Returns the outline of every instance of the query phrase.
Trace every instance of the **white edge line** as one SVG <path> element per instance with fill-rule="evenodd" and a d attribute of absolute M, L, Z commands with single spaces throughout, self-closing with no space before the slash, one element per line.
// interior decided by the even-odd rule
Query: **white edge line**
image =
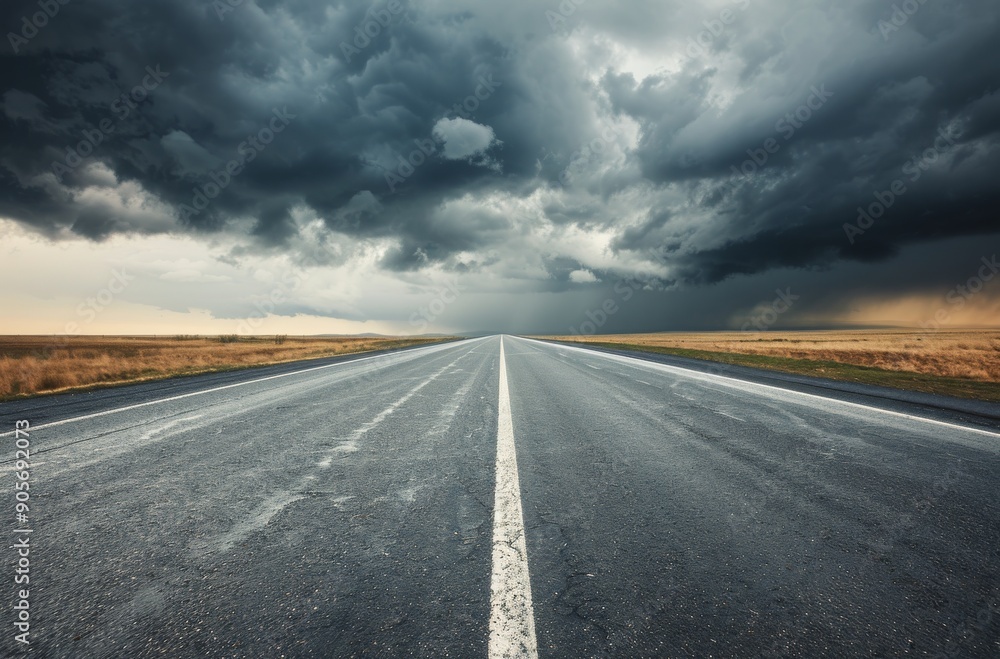
<path fill-rule="evenodd" d="M 490 595 L 491 609 L 489 629 L 488 657 L 492 659 L 523 658 L 534 659 L 538 656 L 522 508 L 502 334 L 500 341 L 498 417 L 495 496 L 492 547 L 491 591 Z"/>
<path fill-rule="evenodd" d="M 47 423 L 31 427 L 31 430 L 38 430 L 117 413 L 163 403 L 220 391 L 314 371 L 381 358 L 397 354 L 402 351 L 370 356 L 318 366 L 256 379 L 188 393 L 127 406 Z M 407 352 L 413 352 L 443 346 L 456 345 L 478 339 L 468 339 L 464 341 L 429 345 Z M 15 435 L 15 431 L 0 433 L 0 437 L 6 437 Z"/>
<path fill-rule="evenodd" d="M 559 344 L 560 348 L 574 350 L 628 364 L 635 363 L 656 370 L 678 371 L 706 378 L 722 380 L 744 390 L 749 386 L 773 390 L 808 398 L 832 402 L 851 407 L 875 411 L 898 417 L 1000 438 L 1000 432 L 986 430 L 899 412 L 887 409 L 799 391 L 716 374 L 701 372 L 693 369 L 645 360 L 638 358 L 601 352 L 596 350 Z M 522 337 L 517 337 L 521 340 L 529 341 L 552 346 L 548 342 Z"/>

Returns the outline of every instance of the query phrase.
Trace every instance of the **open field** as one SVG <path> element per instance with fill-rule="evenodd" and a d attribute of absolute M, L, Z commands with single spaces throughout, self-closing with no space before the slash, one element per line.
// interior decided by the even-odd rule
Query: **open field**
<path fill-rule="evenodd" d="M 563 336 L 544 338 L 650 351 L 848 381 L 1000 402 L 1000 330 L 954 330 L 930 332 L 902 330 L 848 330 L 814 331 L 667 333 L 622 335 Z"/>
<path fill-rule="evenodd" d="M 383 349 L 425 344 L 442 341 L 438 338 L 324 337 L 239 337 L 231 335 L 219 337 L 180 336 L 170 337 L 75 336 L 71 337 L 33 336 L 0 336 L 0 400 L 72 390 L 114 385 L 183 375 L 240 368 Z"/>

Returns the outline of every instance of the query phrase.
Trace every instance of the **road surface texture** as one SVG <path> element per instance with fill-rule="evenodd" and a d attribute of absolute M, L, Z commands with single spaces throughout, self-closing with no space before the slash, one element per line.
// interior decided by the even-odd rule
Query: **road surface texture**
<path fill-rule="evenodd" d="M 7 588 L 0 656 L 75 657 L 292 657 L 361 656 L 722 657 L 1000 657 L 1000 432 L 996 405 L 958 412 L 946 402 L 891 400 L 882 392 L 840 392 L 718 372 L 508 336 L 495 336 L 382 354 L 200 378 L 0 405 L 6 449 L 0 467 L 9 522 L 4 560 Z M 14 420 L 30 420 L 30 647 L 16 642 L 15 528 Z"/>

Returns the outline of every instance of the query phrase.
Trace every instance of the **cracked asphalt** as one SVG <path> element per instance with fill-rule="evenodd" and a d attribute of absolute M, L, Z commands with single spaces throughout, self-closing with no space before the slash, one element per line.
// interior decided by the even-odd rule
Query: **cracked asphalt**
<path fill-rule="evenodd" d="M 0 405 L 4 431 L 18 418 L 33 420 L 32 445 L 32 655 L 42 657 L 169 657 L 487 656 L 500 338 L 485 338 L 330 362 L 327 367 L 298 373 L 289 368 L 183 379 L 166 392 L 158 384 Z M 545 657 L 1000 656 L 1000 526 L 998 414 L 964 415 L 851 390 L 848 405 L 832 393 L 816 396 L 553 344 L 503 337 L 539 656 Z M 13 507 L 12 448 L 3 458 L 3 499 Z M 18 656 L 9 606 L 0 655 Z M 14 555 L 8 549 L 3 564 L 12 576 Z M 192 395 L 156 403 L 165 395 Z"/>

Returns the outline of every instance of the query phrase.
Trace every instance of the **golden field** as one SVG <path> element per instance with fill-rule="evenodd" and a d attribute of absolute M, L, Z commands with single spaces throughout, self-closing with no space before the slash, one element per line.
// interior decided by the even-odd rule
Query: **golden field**
<path fill-rule="evenodd" d="M 936 393 L 989 400 L 1000 400 L 1000 329 L 967 329 L 927 332 L 920 330 L 892 329 L 888 330 L 855 330 L 673 333 L 544 337 L 552 339 L 634 348 L 728 363 Z"/>
<path fill-rule="evenodd" d="M 107 337 L 85 336 L 62 337 L 40 336 L 0 336 L 0 400 L 84 388 L 114 385 L 175 376 L 231 369 L 437 342 L 437 338 L 332 337 L 239 337 L 232 335 L 219 337 Z"/>
<path fill-rule="evenodd" d="M 964 330 L 929 332 L 910 330 L 855 330 L 851 331 L 820 331 L 671 333 L 550 337 L 569 341 L 625 343 L 647 346 L 656 346 L 790 358 L 831 361 L 883 369 L 994 381 L 1000 381 L 1000 330 Z"/>

